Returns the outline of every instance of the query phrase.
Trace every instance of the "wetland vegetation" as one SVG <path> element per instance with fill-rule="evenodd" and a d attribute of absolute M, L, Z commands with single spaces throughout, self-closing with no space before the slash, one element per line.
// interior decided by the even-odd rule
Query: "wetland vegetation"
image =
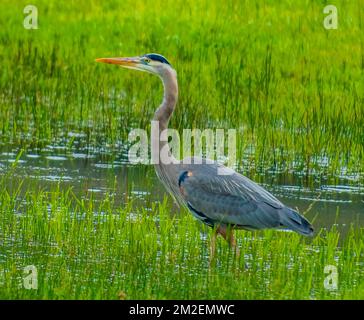
<path fill-rule="evenodd" d="M 38 7 L 39 25 L 38 30 L 25 30 L 23 25 L 25 1 L 2 0 L 0 4 L 0 60 L 0 298 L 9 299 L 364 299 L 364 54 L 363 9 L 359 0 L 338 2 L 339 27 L 336 31 L 323 28 L 323 1 L 185 1 L 50 1 L 36 0 L 31 3 Z M 236 232 L 241 253 L 239 257 L 219 238 L 216 257 L 209 263 L 209 242 L 212 231 L 198 222 L 185 210 L 177 208 L 156 178 L 152 166 L 129 164 L 127 156 L 129 131 L 134 128 L 150 129 L 150 121 L 162 95 L 162 86 L 156 77 L 96 64 L 94 58 L 109 56 L 132 56 L 157 51 L 167 57 L 178 73 L 180 96 L 170 127 L 181 131 L 185 128 L 233 128 L 237 130 L 237 157 L 236 170 L 261 184 L 286 204 L 303 212 L 313 222 L 316 231 L 313 238 L 305 238 L 289 231 Z M 36 266 L 38 277 L 37 289 L 24 289 L 24 268 L 30 265 Z M 337 267 L 339 285 L 332 291 L 325 287 L 325 266 Z"/>

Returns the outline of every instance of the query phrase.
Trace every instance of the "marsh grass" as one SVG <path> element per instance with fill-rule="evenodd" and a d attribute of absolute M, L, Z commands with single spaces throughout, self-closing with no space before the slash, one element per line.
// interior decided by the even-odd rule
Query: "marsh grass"
<path fill-rule="evenodd" d="M 0 130 L 2 142 L 18 144 L 26 148 L 43 147 L 50 142 L 68 140 L 70 132 L 81 132 L 87 135 L 86 143 L 90 146 L 120 143 L 125 144 L 129 130 L 134 127 L 149 129 L 151 116 L 161 100 L 162 88 L 157 77 L 97 64 L 93 60 L 101 56 L 137 55 L 154 50 L 167 56 L 177 70 L 180 84 L 180 99 L 171 126 L 180 130 L 184 128 L 238 128 L 238 160 L 250 150 L 247 160 L 253 175 L 260 167 L 262 171 L 272 166 L 282 171 L 299 170 L 309 175 L 347 174 L 361 174 L 363 164 L 364 86 L 363 75 L 364 63 L 361 1 L 348 1 L 336 4 L 340 13 L 339 30 L 327 30 L 323 28 L 323 6 L 322 2 L 292 1 L 237 2 L 231 1 L 168 2 L 156 0 L 151 6 L 142 1 L 110 1 L 106 3 L 97 1 L 62 2 L 34 1 L 39 11 L 39 29 L 31 31 L 24 30 L 20 18 L 25 1 L 2 1 L 0 5 L 2 28 L 0 36 L 0 56 L 2 63 L 0 107 Z M 238 166 L 246 168 L 246 164 L 239 161 Z"/>
<path fill-rule="evenodd" d="M 58 188 L 52 191 L 28 192 L 20 197 L 20 191 L 10 194 L 5 190 L 0 193 L 1 276 L 0 296 L 5 299 L 11 298 L 74 299 L 255 299 L 337 299 L 346 298 L 355 299 L 364 298 L 363 283 L 364 272 L 362 267 L 364 246 L 362 230 L 352 228 L 345 239 L 339 244 L 339 232 L 334 228 L 320 231 L 313 239 L 307 239 L 290 232 L 268 231 L 255 233 L 240 231 L 236 235 L 242 255 L 238 256 L 219 238 L 215 257 L 210 262 L 209 249 L 210 229 L 203 227 L 186 212 L 182 211 L 172 218 L 170 214 L 172 208 L 169 200 L 153 204 L 151 210 L 131 207 L 113 208 L 113 196 L 107 196 L 96 204 L 92 198 L 76 197 L 71 189 L 62 191 Z M 31 290 L 23 288 L 24 268 L 29 265 L 36 266 L 38 273 L 38 290 Z M 339 277 L 338 290 L 332 291 L 325 289 L 324 280 L 327 275 L 323 272 L 326 265 L 337 266 Z M 19 203 L 24 204 L 19 213 Z"/>
<path fill-rule="evenodd" d="M 161 100 L 162 87 L 158 79 L 149 75 L 96 64 L 94 58 L 106 56 L 129 56 L 158 51 L 169 59 L 178 72 L 180 95 L 177 110 L 170 124 L 175 128 L 234 128 L 238 130 L 238 168 L 252 177 L 268 170 L 299 173 L 306 179 L 318 180 L 330 178 L 334 185 L 342 175 L 354 177 L 351 182 L 362 186 L 364 126 L 364 62 L 361 1 L 343 1 L 336 4 L 339 12 L 339 30 L 328 31 L 322 27 L 324 2 L 320 1 L 152 1 L 31 1 L 39 10 L 39 30 L 28 31 L 23 28 L 23 8 L 29 2 L 4 0 L 0 4 L 0 61 L 0 147 L 2 151 L 21 149 L 39 152 L 50 144 L 60 144 L 72 148 L 76 142 L 75 133 L 86 137 L 78 147 L 97 148 L 108 146 L 117 154 L 124 145 L 130 128 L 149 128 L 151 116 Z M 133 206 L 133 198 L 125 205 L 115 205 L 118 195 L 106 195 L 98 202 L 88 194 L 56 186 L 47 191 L 36 183 L 25 186 L 13 176 L 15 165 L 1 169 L 0 195 L 0 298 L 89 299 L 182 299 L 186 298 L 203 299 L 273 299 L 364 299 L 363 264 L 364 237 L 363 229 L 353 227 L 343 240 L 335 227 L 319 230 L 313 240 L 288 232 L 268 231 L 257 233 L 237 232 L 241 254 L 238 258 L 220 238 L 216 257 L 209 263 L 209 240 L 212 232 L 198 223 L 186 211 L 179 212 L 167 198 L 144 208 Z M 330 291 L 323 286 L 325 265 L 337 265 L 339 277 L 338 290 Z M 38 290 L 28 290 L 23 287 L 23 268 L 33 264 L 38 270 Z"/>

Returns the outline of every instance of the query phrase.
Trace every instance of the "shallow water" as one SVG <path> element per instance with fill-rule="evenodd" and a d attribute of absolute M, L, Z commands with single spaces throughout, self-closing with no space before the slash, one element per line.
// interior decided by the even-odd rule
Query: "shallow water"
<path fill-rule="evenodd" d="M 116 205 L 123 205 L 131 199 L 138 205 L 150 208 L 152 202 L 160 201 L 166 192 L 155 175 L 153 166 L 137 165 L 130 164 L 127 159 L 127 152 L 125 147 L 119 147 L 119 152 L 107 149 L 96 149 L 75 147 L 70 149 L 62 145 L 50 145 L 42 149 L 28 150 L 21 155 L 16 164 L 13 175 L 18 178 L 24 180 L 24 188 L 28 190 L 35 188 L 50 189 L 59 183 L 62 189 L 72 187 L 75 194 L 81 198 L 90 193 L 96 201 L 104 198 L 106 194 L 116 194 Z M 315 229 L 329 228 L 335 224 L 345 235 L 351 224 L 364 227 L 364 187 L 361 183 L 360 175 L 354 176 L 346 176 L 342 174 L 335 177 L 308 177 L 301 173 L 282 173 L 272 170 L 267 170 L 260 174 L 247 175 L 270 191 L 285 204 L 302 212 L 307 212 L 307 217 L 314 222 Z M 16 161 L 18 149 L 9 145 L 0 147 L 0 176 L 9 171 Z"/>

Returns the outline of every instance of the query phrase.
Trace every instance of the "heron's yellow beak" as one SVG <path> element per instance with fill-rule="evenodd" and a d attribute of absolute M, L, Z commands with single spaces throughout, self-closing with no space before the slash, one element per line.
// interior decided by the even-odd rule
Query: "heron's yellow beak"
<path fill-rule="evenodd" d="M 148 64 L 143 57 L 139 57 L 137 56 L 135 57 L 126 57 L 104 58 L 100 58 L 96 59 L 96 62 L 100 62 L 110 64 L 114 64 L 124 68 L 132 69 L 151 73 L 156 73 L 153 67 Z"/>
<path fill-rule="evenodd" d="M 114 64 L 126 67 L 137 67 L 140 63 L 140 58 L 138 57 L 128 57 L 124 58 L 99 58 L 94 61 L 99 62 L 110 64 Z"/>

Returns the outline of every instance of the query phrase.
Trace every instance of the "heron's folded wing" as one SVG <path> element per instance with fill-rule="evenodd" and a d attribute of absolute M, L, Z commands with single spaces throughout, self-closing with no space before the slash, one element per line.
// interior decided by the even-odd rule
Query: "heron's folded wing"
<path fill-rule="evenodd" d="M 202 164 L 189 167 L 190 174 L 181 184 L 185 199 L 192 208 L 218 223 L 232 224 L 247 228 L 256 229 L 275 227 L 279 226 L 279 218 L 278 211 L 284 207 L 281 202 L 264 189 L 249 179 L 235 172 L 230 175 L 219 175 L 218 169 L 226 168 L 217 164 Z"/>

